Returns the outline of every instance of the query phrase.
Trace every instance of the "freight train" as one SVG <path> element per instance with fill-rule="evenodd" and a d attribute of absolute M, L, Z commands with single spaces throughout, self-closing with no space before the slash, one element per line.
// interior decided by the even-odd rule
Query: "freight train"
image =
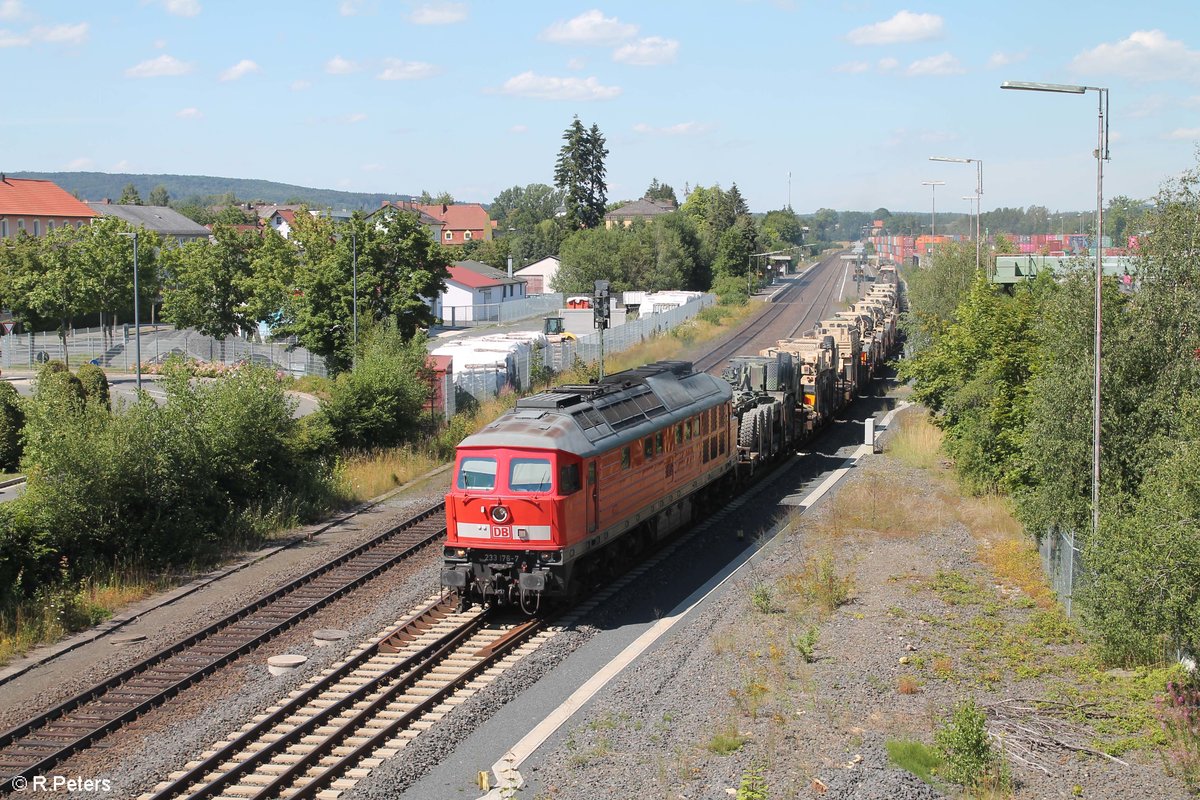
<path fill-rule="evenodd" d="M 441 577 L 442 588 L 458 592 L 464 603 L 514 604 L 533 614 L 544 599 L 572 598 L 606 579 L 620 566 L 690 521 L 703 508 L 716 505 L 760 466 L 795 449 L 865 389 L 896 344 L 897 284 L 894 270 L 884 267 L 864 298 L 800 338 L 783 340 L 757 355 L 732 358 L 720 378 L 694 371 L 687 361 L 662 361 L 607 376 L 594 384 L 561 386 L 518 400 L 514 408 L 459 444 L 446 506 L 447 533 Z"/>

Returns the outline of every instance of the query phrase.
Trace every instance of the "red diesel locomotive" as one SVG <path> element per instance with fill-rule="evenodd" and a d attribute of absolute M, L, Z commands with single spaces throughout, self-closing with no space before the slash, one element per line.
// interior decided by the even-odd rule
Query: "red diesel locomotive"
<path fill-rule="evenodd" d="M 446 496 L 447 532 L 441 586 L 458 591 L 465 602 L 517 603 L 531 613 L 544 597 L 571 596 L 600 575 L 618 556 L 634 552 L 690 520 L 695 505 L 724 478 L 731 477 L 736 463 L 736 423 L 731 414 L 731 385 L 710 375 L 693 372 L 689 362 L 663 361 L 608 376 L 596 384 L 562 386 L 518 401 L 516 407 L 458 445 L 452 488 Z"/>

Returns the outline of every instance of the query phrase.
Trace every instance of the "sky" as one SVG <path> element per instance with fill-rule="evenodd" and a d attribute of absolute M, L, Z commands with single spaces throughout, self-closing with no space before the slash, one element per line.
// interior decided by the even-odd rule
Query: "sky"
<path fill-rule="evenodd" d="M 674 187 L 682 200 L 685 187 L 737 184 L 753 211 L 832 209 L 971 212 L 977 165 L 929 162 L 931 155 L 976 159 L 983 163 L 983 209 L 1037 205 L 1063 211 L 1095 208 L 1098 92 L 1075 95 L 999 90 L 1005 79 L 1109 88 L 1110 160 L 1104 164 L 1104 196 L 1152 197 L 1165 181 L 1196 165 L 1200 126 L 1200 20 L 1192 0 L 1129 2 L 891 2 L 819 0 L 554 0 L 295 0 L 247 3 L 230 0 L 0 0 L 0 70 L 6 90 L 0 112 L 0 171 L 86 171 L 195 174 L 263 179 L 314 187 L 403 194 L 450 192 L 458 201 L 487 203 L 509 186 L 551 182 L 562 134 L 576 116 L 606 136 L 608 200 L 637 199 L 655 178 Z"/>

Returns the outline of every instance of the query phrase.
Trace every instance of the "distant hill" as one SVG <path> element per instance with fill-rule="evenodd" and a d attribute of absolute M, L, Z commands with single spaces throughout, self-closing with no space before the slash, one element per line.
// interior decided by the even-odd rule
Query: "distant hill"
<path fill-rule="evenodd" d="M 412 200 L 410 195 L 363 193 L 321 189 L 253 179 L 165 174 L 142 174 L 87 172 L 12 172 L 11 177 L 49 180 L 87 201 L 98 201 L 109 198 L 115 201 L 120 197 L 125 186 L 132 182 L 145 202 L 153 188 L 160 185 L 165 186 L 172 201 L 177 202 L 192 198 L 233 193 L 239 201 L 263 201 L 271 203 L 302 202 L 318 208 L 370 210 L 379 207 L 383 200 Z"/>

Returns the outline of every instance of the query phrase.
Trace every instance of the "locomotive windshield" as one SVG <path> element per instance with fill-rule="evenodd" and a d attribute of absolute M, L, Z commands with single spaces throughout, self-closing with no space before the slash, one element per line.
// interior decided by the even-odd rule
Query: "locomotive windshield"
<path fill-rule="evenodd" d="M 509 487 L 512 492 L 550 492 L 552 484 L 552 475 L 550 461 L 545 459 L 523 458 L 513 458 L 510 464 Z"/>
<path fill-rule="evenodd" d="M 489 491 L 495 488 L 497 468 L 497 463 L 494 458 L 466 457 L 461 460 L 457 481 L 457 488 L 466 490 L 473 489 Z"/>

